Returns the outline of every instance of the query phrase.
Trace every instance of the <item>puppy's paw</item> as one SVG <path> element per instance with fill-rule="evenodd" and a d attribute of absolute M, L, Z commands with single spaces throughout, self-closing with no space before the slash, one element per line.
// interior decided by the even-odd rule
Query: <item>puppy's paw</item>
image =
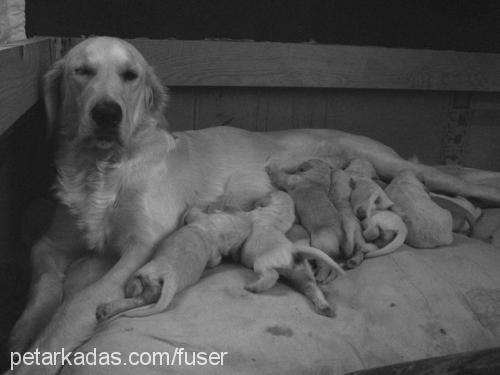
<path fill-rule="evenodd" d="M 163 278 L 158 277 L 146 274 L 138 273 L 128 281 L 125 287 L 125 296 L 128 298 L 136 298 L 140 296 L 147 304 L 156 302 L 160 296 L 162 290 L 163 284 Z"/>
<path fill-rule="evenodd" d="M 112 303 L 102 303 L 97 306 L 96 311 L 96 318 L 98 322 L 102 321 L 106 319 L 112 315 Z"/>
<path fill-rule="evenodd" d="M 315 278 L 317 283 L 320 284 L 326 284 L 335 279 L 336 275 L 335 271 L 332 270 L 330 266 L 329 267 L 326 263 L 320 262 L 318 262 L 317 265 L 315 273 Z"/>
<path fill-rule="evenodd" d="M 321 315 L 332 318 L 336 317 L 336 309 L 331 306 L 327 304 L 327 305 L 318 306 L 314 306 L 316 313 L 317 313 L 320 315 Z"/>
<path fill-rule="evenodd" d="M 253 282 L 255 283 L 251 283 L 244 286 L 244 289 L 252 293 L 259 293 L 262 291 L 257 282 Z"/>
<path fill-rule="evenodd" d="M 343 269 L 348 270 L 356 268 L 361 265 L 364 260 L 365 256 L 365 254 L 361 251 L 357 250 L 352 256 L 345 261 L 343 265 Z"/>

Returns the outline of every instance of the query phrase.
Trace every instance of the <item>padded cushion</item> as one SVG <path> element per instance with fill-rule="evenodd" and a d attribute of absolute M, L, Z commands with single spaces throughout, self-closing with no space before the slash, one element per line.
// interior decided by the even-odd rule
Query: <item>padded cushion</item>
<path fill-rule="evenodd" d="M 270 291 L 260 294 L 251 294 L 242 287 L 256 276 L 252 272 L 236 264 L 225 264 L 207 271 L 199 283 L 176 296 L 168 310 L 161 314 L 145 318 L 119 318 L 101 325 L 93 338 L 78 350 L 120 352 L 124 361 L 129 352 L 151 352 L 168 351 L 172 356 L 176 346 L 188 351 L 227 352 L 223 367 L 163 366 L 147 366 L 65 367 L 62 374 L 189 374 L 200 373 L 245 374 L 254 373 L 265 374 L 342 373 L 355 370 L 465 351 L 476 350 L 500 345 L 500 250 L 478 240 L 456 235 L 452 245 L 435 249 L 417 250 L 405 246 L 391 255 L 365 261 L 361 266 L 329 284 L 325 289 L 329 301 L 337 305 L 338 316 L 333 319 L 316 315 L 307 299 L 281 282 Z"/>

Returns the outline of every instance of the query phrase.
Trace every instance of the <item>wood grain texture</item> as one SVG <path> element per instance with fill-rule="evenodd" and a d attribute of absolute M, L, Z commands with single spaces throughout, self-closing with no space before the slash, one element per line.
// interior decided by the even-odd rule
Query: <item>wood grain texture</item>
<path fill-rule="evenodd" d="M 4 133 L 14 122 L 39 100 L 40 96 L 40 80 L 41 76 L 48 68 L 53 60 L 53 54 L 51 40 L 48 38 L 36 38 L 24 42 L 14 43 L 0 47 L 0 135 Z"/>
<path fill-rule="evenodd" d="M 436 357 L 415 361 L 400 363 L 392 365 L 348 373 L 347 375 L 444 375 L 455 375 L 466 374 L 489 375 L 494 375 L 500 373 L 500 348 L 493 348 L 484 350 L 455 354 L 446 356 Z"/>
<path fill-rule="evenodd" d="M 295 128 L 332 128 L 371 137 L 392 147 L 405 157 L 417 155 L 422 162 L 435 164 L 441 162 L 441 148 L 447 122 L 449 100 L 449 93 L 439 92 L 427 92 L 380 90 L 307 89 L 291 88 L 245 88 L 227 87 L 223 88 L 175 87 L 171 89 L 172 102 L 167 113 L 171 129 L 178 131 L 204 128 L 211 126 L 230 125 L 250 130 L 271 131 Z"/>
<path fill-rule="evenodd" d="M 167 85 L 178 86 L 227 86 L 250 87 L 293 87 L 395 89 L 461 91 L 500 91 L 500 54 L 474 53 L 447 51 L 401 49 L 378 47 L 262 42 L 155 40 L 146 39 L 130 40 L 156 68 L 158 74 Z M 80 39 L 70 39 L 68 46 L 76 44 Z"/>

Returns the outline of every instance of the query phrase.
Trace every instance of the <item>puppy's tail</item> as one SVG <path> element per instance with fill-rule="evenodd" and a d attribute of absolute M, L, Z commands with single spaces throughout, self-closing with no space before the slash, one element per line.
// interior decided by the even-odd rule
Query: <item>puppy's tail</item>
<path fill-rule="evenodd" d="M 366 258 L 371 258 L 386 255 L 391 253 L 401 247 L 406 239 L 408 231 L 406 226 L 401 219 L 399 224 L 400 224 L 395 237 L 391 242 L 384 247 L 380 249 L 368 252 L 365 255 Z"/>
<path fill-rule="evenodd" d="M 312 259 L 320 260 L 324 262 L 341 274 L 344 275 L 345 273 L 341 266 L 326 254 L 320 250 L 316 248 L 304 245 L 296 244 L 295 247 L 297 253 L 302 255 L 307 258 Z"/>
<path fill-rule="evenodd" d="M 144 317 L 153 315 L 158 314 L 166 310 L 175 294 L 178 286 L 176 281 L 170 279 L 169 282 L 164 282 L 161 289 L 161 294 L 156 303 L 130 310 L 123 314 L 123 316 L 130 317 Z"/>

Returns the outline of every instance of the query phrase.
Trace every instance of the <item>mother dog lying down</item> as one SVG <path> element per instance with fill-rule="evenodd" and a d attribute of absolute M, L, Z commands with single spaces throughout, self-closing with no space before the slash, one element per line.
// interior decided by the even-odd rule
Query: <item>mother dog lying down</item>
<path fill-rule="evenodd" d="M 265 190 L 271 188 L 263 169 L 270 158 L 301 160 L 313 157 L 335 158 L 342 165 L 355 158 L 367 159 L 373 164 L 379 177 L 389 180 L 405 169 L 411 169 L 424 179 L 429 189 L 476 198 L 498 205 L 500 201 L 500 190 L 478 185 L 446 174 L 428 166 L 416 164 L 401 158 L 391 149 L 371 139 L 333 130 L 295 130 L 265 133 L 254 133 L 230 127 L 221 127 L 178 133 L 168 133 L 163 112 L 167 99 L 166 92 L 145 59 L 133 46 L 122 40 L 106 37 L 86 39 L 74 48 L 48 72 L 45 78 L 45 100 L 48 119 L 59 139 L 57 194 L 60 204 L 50 230 L 34 247 L 32 253 L 33 275 L 29 301 L 11 336 L 11 349 L 20 351 L 37 347 L 42 351 L 55 351 L 61 348 L 73 349 L 90 335 L 95 324 L 95 306 L 119 296 L 128 277 L 151 257 L 153 246 L 178 227 L 179 219 L 190 205 L 213 200 L 219 195 L 228 176 L 239 171 L 256 172 L 256 182 Z M 102 278 L 97 281 L 90 275 L 81 284 L 87 286 L 70 298 L 63 299 L 62 285 L 66 268 L 87 249 L 118 258 L 114 267 Z M 42 373 L 40 368 L 30 370 Z"/>

